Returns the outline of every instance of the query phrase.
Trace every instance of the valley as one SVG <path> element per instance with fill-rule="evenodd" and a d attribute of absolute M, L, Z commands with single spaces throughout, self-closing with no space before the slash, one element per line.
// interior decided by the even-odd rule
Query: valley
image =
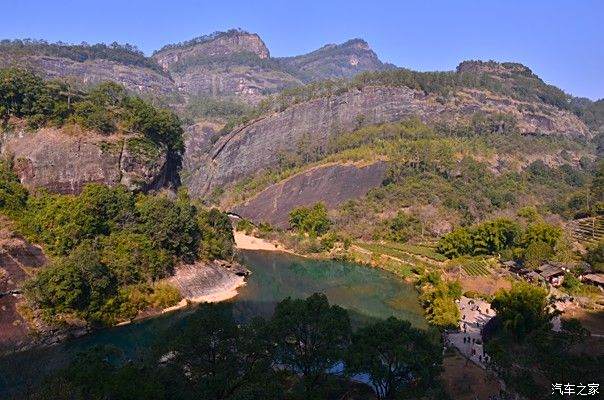
<path fill-rule="evenodd" d="M 512 62 L 462 60 L 454 71 L 418 72 L 381 61 L 364 39 L 353 39 L 295 56 L 275 58 L 259 34 L 234 29 L 160 47 L 149 57 L 131 45 L 79 45 L 30 40 L 4 40 L 0 45 L 0 397 L 37 399 L 23 388 L 42 387 L 50 393 L 84 394 L 92 386 L 98 398 L 125 398 L 120 390 L 148 398 L 183 398 L 192 386 L 196 395 L 223 398 L 386 398 L 371 353 L 414 346 L 414 355 L 394 353 L 409 371 L 393 390 L 418 399 L 460 395 L 459 352 L 442 338 L 462 334 L 467 304 L 487 304 L 498 315 L 472 332 L 480 342 L 481 359 L 466 371 L 489 382 L 479 392 L 537 398 L 533 393 L 548 393 L 550 382 L 601 378 L 602 344 L 599 327 L 604 316 L 603 274 L 604 164 L 604 100 L 579 99 L 546 82 L 525 65 Z M 209 379 L 205 369 L 218 366 L 194 356 L 214 351 L 218 342 L 224 376 Z M 319 331 L 315 353 L 307 355 L 302 329 Z M 97 387 L 89 378 L 100 372 L 113 387 Z M 134 388 L 124 382 L 147 381 L 149 386 Z M 195 379 L 181 371 L 197 367 Z M 407 365 L 416 353 L 425 359 Z"/>

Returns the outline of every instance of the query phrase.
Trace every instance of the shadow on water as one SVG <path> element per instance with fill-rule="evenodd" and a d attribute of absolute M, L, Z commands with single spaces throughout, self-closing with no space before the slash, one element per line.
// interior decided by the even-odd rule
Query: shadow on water
<path fill-rule="evenodd" d="M 340 305 L 348 310 L 354 327 L 391 316 L 408 320 L 417 327 L 427 328 L 414 287 L 383 271 L 348 263 L 310 260 L 283 253 L 256 251 L 246 251 L 242 253 L 242 260 L 252 272 L 245 287 L 241 288 L 238 296 L 229 302 L 234 318 L 243 323 L 254 317 L 270 318 L 277 303 L 287 297 L 304 298 L 316 292 L 324 292 L 331 303 Z M 79 353 L 95 346 L 110 345 L 121 349 L 126 357 L 133 359 L 143 359 L 164 338 L 177 331 L 180 326 L 187 323 L 188 317 L 202 311 L 197 307 L 191 307 L 126 325 L 100 330 L 86 336 L 64 342 L 51 347 L 25 351 L 0 358 L 0 398 L 8 397 L 27 387 L 35 386 L 45 377 L 65 366 Z"/>

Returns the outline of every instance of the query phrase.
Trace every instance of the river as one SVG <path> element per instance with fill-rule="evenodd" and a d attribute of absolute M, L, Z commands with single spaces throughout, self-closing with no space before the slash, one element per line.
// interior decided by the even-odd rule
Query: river
<path fill-rule="evenodd" d="M 252 272 L 246 285 L 240 289 L 238 296 L 231 301 L 235 318 L 243 322 L 254 316 L 270 317 L 276 303 L 286 297 L 306 297 L 315 292 L 325 293 L 331 303 L 337 304 L 349 310 L 353 324 L 358 325 L 373 319 L 392 316 L 408 320 L 418 328 L 427 328 L 426 323 L 413 286 L 386 272 L 350 263 L 313 260 L 279 252 L 257 251 L 241 251 L 242 261 Z M 160 336 L 176 325 L 183 322 L 183 317 L 198 311 L 193 307 L 122 326 L 100 330 L 80 338 L 67 341 L 49 348 L 32 350 L 0 358 L 0 398 L 12 391 L 26 387 L 38 381 L 43 376 L 63 365 L 77 353 L 96 345 L 110 344 L 120 348 L 131 357 L 137 357 L 149 349 Z"/>

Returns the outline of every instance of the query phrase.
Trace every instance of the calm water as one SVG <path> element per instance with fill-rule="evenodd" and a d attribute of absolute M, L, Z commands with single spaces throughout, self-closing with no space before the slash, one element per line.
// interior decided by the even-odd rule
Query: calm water
<path fill-rule="evenodd" d="M 247 284 L 232 302 L 235 318 L 244 321 L 255 316 L 270 317 L 276 303 L 286 297 L 306 297 L 315 292 L 324 292 L 331 302 L 347 308 L 355 325 L 377 318 L 395 317 L 408 320 L 418 327 L 426 327 L 414 288 L 394 276 L 379 270 L 348 263 L 310 260 L 283 253 L 258 251 L 245 251 L 242 255 L 244 262 L 252 272 Z M 59 367 L 80 351 L 95 345 L 111 344 L 122 349 L 131 357 L 136 357 L 150 347 L 163 334 L 184 321 L 184 317 L 197 311 L 190 309 L 156 317 L 129 325 L 102 330 L 81 338 L 62 343 L 49 349 L 40 349 L 22 353 L 0 360 L 0 398 L 11 388 L 26 386 L 48 372 Z"/>

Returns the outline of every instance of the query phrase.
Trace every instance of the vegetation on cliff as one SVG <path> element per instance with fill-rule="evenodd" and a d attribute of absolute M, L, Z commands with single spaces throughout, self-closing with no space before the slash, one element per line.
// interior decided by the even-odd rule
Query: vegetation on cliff
<path fill-rule="evenodd" d="M 19 229 L 33 241 L 41 243 L 47 252 L 54 256 L 50 266 L 42 270 L 27 283 L 25 289 L 28 299 L 50 319 L 56 321 L 73 315 L 96 324 L 110 324 L 135 317 L 139 311 L 150 306 L 160 308 L 175 304 L 180 297 L 176 289 L 157 282 L 171 274 L 177 262 L 193 262 L 199 259 L 230 259 L 233 255 L 233 237 L 231 225 L 226 215 L 216 210 L 206 210 L 193 205 L 185 192 L 180 192 L 175 200 L 163 195 L 134 194 L 121 187 L 112 188 L 95 184 L 87 185 L 80 195 L 59 195 L 40 192 L 28 194 L 20 185 L 5 163 L 0 163 L 0 211 L 15 219 Z"/>
<path fill-rule="evenodd" d="M 146 57 L 136 46 L 129 44 L 120 44 L 116 42 L 109 44 L 100 43 L 91 45 L 86 43 L 78 44 L 69 44 L 60 42 L 56 43 L 50 43 L 44 40 L 22 39 L 9 40 L 5 39 L 0 42 L 0 52 L 11 56 L 40 55 L 65 58 L 79 62 L 83 62 L 90 60 L 100 59 L 118 62 L 122 64 L 148 68 L 160 74 L 164 73 L 161 67 L 151 58 Z"/>
<path fill-rule="evenodd" d="M 31 128 L 37 128 L 46 125 L 60 126 L 73 123 L 105 135 L 116 133 L 140 133 L 157 144 L 164 145 L 170 150 L 178 152 L 183 151 L 182 130 L 178 117 L 172 112 L 166 109 L 160 109 L 138 97 L 130 95 L 122 86 L 111 82 L 102 83 L 87 92 L 74 91 L 66 82 L 56 81 L 47 81 L 34 73 L 21 69 L 9 68 L 0 70 L 0 119 L 4 127 L 8 126 L 10 117 L 25 119 Z"/>

